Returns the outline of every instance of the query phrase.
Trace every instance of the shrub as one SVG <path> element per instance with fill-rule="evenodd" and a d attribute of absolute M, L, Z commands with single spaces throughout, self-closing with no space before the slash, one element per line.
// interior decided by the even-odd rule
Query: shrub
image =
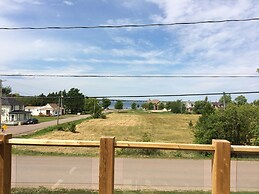
<path fill-rule="evenodd" d="M 58 125 L 57 128 L 58 131 L 65 131 L 64 125 Z"/>
<path fill-rule="evenodd" d="M 191 129 L 193 126 L 192 120 L 190 120 L 188 124 Z"/>
<path fill-rule="evenodd" d="M 59 131 L 63 131 L 68 132 L 69 131 L 73 133 L 76 133 L 76 125 L 73 121 L 72 123 L 66 124 L 61 124 L 57 126 L 57 130 Z"/>
<path fill-rule="evenodd" d="M 102 113 L 100 117 L 103 119 L 106 119 L 107 118 L 106 114 L 104 114 Z"/>
<path fill-rule="evenodd" d="M 74 123 L 70 123 L 68 126 L 68 131 L 73 132 L 71 133 L 76 133 L 76 124 Z"/>
<path fill-rule="evenodd" d="M 161 154 L 160 150 L 156 149 L 139 149 L 139 154 L 144 155 L 151 156 L 152 154 L 152 156 L 156 155 L 160 155 Z M 144 133 L 142 137 L 142 141 L 145 142 L 151 142 L 151 134 L 149 133 Z"/>
<path fill-rule="evenodd" d="M 257 145 L 259 140 L 259 112 L 258 107 L 247 104 L 238 106 L 233 104 L 229 104 L 226 108 L 226 110 L 219 110 L 213 113 L 206 115 L 202 115 L 199 119 L 195 127 L 194 132 L 195 139 L 196 143 L 201 143 L 210 144 L 213 139 L 225 139 L 229 141 L 233 144 L 240 145 Z"/>

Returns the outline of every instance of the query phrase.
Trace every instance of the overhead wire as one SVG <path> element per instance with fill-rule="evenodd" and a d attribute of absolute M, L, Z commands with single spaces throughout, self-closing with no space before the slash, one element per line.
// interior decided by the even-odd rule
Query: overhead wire
<path fill-rule="evenodd" d="M 132 24 L 112 25 L 106 25 L 86 26 L 56 26 L 36 27 L 0 27 L 0 30 L 62 30 L 81 29 L 93 29 L 108 28 L 112 29 L 113 28 L 137 28 L 150 27 L 169 26 L 184 25 L 188 25 L 207 24 L 219 23 L 238 22 L 244 22 L 255 21 L 259 21 L 259 17 L 252 17 L 254 18 L 234 19 L 214 20 L 195 21 L 191 22 L 184 22 L 164 23 L 160 23 L 140 24 Z"/>
<path fill-rule="evenodd" d="M 70 78 L 259 78 L 259 75 L 89 75 L 91 74 L 85 75 L 74 75 L 56 74 L 0 74 L 1 77 L 58 77 L 63 78 L 61 77 Z"/>
<path fill-rule="evenodd" d="M 236 92 L 220 92 L 202 93 L 193 93 L 175 94 L 168 94 L 150 95 L 121 95 L 115 96 L 117 95 L 105 96 L 92 96 L 92 98 L 140 98 L 157 97 L 180 97 L 197 96 L 215 96 L 227 94 L 234 94 L 232 95 L 241 94 L 259 94 L 259 91 L 240 91 Z"/>

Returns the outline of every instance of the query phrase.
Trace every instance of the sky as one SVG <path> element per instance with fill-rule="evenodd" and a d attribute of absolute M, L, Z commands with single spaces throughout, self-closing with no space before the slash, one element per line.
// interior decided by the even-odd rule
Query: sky
<path fill-rule="evenodd" d="M 259 75 L 256 71 L 259 66 L 259 21 L 252 21 L 248 22 L 232 22 L 226 23 L 137 28 L 52 30 L 0 30 L 0 74 L 88 75 Z M 35 27 L 58 26 L 86 26 L 136 24 L 187 22 L 210 20 L 241 19 L 259 17 L 259 1 L 255 0 L 149 0 L 0 0 L 0 27 Z M 78 88 L 84 95 L 91 96 L 170 94 L 224 92 L 259 91 L 258 77 L 252 78 L 68 78 L 46 77 L 0 77 L 4 81 L 2 86 L 10 86 L 14 92 L 23 95 L 34 95 L 45 94 L 71 88 Z M 196 97 L 172 97 L 165 100 L 175 99 L 192 100 L 204 99 L 204 95 Z M 245 95 L 250 102 L 259 98 L 259 94 Z M 208 99 L 212 101 L 218 100 L 221 96 L 213 96 Z"/>

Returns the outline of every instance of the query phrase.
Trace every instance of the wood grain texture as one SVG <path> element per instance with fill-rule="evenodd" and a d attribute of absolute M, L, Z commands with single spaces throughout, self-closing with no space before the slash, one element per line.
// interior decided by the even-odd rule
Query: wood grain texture
<path fill-rule="evenodd" d="M 2 141 L 2 143 L 0 146 L 0 194 L 10 194 L 11 192 L 11 151 L 12 153 L 11 147 L 13 147 L 9 144 L 7 144 L 8 140 L 12 138 L 12 135 L 10 134 L 1 134 L 0 137 L 0 141 Z"/>
<path fill-rule="evenodd" d="M 99 172 L 99 194 L 113 194 L 114 192 L 114 161 L 115 155 L 114 157 L 115 151 L 114 147 L 115 141 L 115 137 L 105 137 L 100 139 L 100 153 Z"/>
<path fill-rule="evenodd" d="M 214 144 L 215 150 L 212 161 L 212 194 L 230 194 L 230 163 L 231 149 L 230 142 L 229 142 L 225 140 L 214 140 L 213 139 L 212 144 L 213 146 Z"/>

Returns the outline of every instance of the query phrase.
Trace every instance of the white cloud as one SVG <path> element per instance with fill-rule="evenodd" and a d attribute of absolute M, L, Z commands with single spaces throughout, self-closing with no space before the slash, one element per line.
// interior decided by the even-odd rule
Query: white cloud
<path fill-rule="evenodd" d="M 64 4 L 69 5 L 67 6 L 71 6 L 75 4 L 74 3 L 70 1 L 64 1 Z"/>
<path fill-rule="evenodd" d="M 112 37 L 112 38 L 115 42 L 120 44 L 123 45 L 132 46 L 136 46 L 135 40 L 134 39 L 126 38 L 128 37 L 124 37 L 114 36 L 116 37 Z"/>
<path fill-rule="evenodd" d="M 0 16 L 5 14 L 8 13 L 18 11 L 22 8 L 20 6 L 16 4 L 11 1 L 7 0 L 1 0 L 0 3 L 0 10 L 1 8 Z"/>
<path fill-rule="evenodd" d="M 41 5 L 42 3 L 42 1 L 38 0 L 12 0 L 16 3 L 23 3 L 37 5 Z"/>
<path fill-rule="evenodd" d="M 83 52 L 86 54 L 103 54 L 105 52 L 101 47 L 93 46 L 87 46 L 87 47 L 83 49 Z"/>
<path fill-rule="evenodd" d="M 28 36 L 28 34 L 15 32 L 9 33 L 11 32 L 0 32 L 0 43 L 1 41 L 0 48 L 1 57 L 0 64 L 1 66 L 6 68 L 7 71 L 11 71 L 10 67 L 14 66 L 18 67 L 20 63 L 25 63 L 35 60 L 38 62 L 47 58 L 50 58 L 66 56 L 67 57 L 75 51 L 71 46 L 72 45 L 70 42 L 60 41 L 55 39 L 33 36 Z M 23 68 L 27 68 L 25 65 Z"/>
<path fill-rule="evenodd" d="M 258 52 L 258 34 L 253 32 L 258 32 L 259 28 L 256 22 L 239 23 L 209 24 L 186 26 L 180 26 L 167 28 L 168 33 L 178 37 L 180 49 L 180 53 L 178 56 L 181 60 L 191 64 L 207 64 L 203 70 L 204 73 L 211 73 L 217 71 L 224 73 L 228 73 L 235 72 L 241 74 L 253 72 L 254 68 L 258 65 L 255 59 L 258 59 L 256 49 Z M 252 17 L 251 13 L 255 13 L 259 8 L 259 4 L 255 4 L 254 1 L 207 1 L 205 4 L 204 1 L 182 0 L 177 0 L 173 1 L 167 0 L 151 0 L 151 2 L 156 3 L 164 13 L 154 17 L 157 21 L 165 23 L 171 22 L 212 20 L 245 18 Z M 198 65 L 194 69 L 200 69 Z M 186 61 L 188 57 L 191 60 Z M 234 68 L 239 66 L 243 68 Z M 241 60 L 243 63 L 239 64 Z"/>
<path fill-rule="evenodd" d="M 243 0 L 235 0 L 225 1 L 221 0 L 217 1 L 206 1 L 206 3 L 201 0 L 173 0 L 175 1 L 167 0 L 146 0 L 150 2 L 157 4 L 162 11 L 163 9 L 163 14 L 158 15 L 157 19 L 158 18 L 164 22 L 173 22 L 190 21 L 203 20 L 222 19 L 241 18 L 248 15 L 248 17 L 251 13 L 255 13 L 254 2 L 250 0 L 245 1 Z M 251 11 L 252 8 L 252 12 Z"/>

